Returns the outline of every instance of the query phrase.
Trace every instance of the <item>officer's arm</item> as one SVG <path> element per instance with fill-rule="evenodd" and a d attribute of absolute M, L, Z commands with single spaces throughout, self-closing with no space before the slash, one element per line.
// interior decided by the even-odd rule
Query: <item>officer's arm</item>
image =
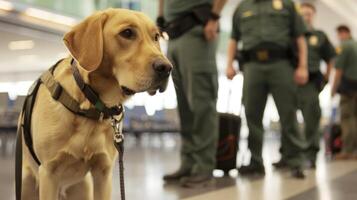
<path fill-rule="evenodd" d="M 343 72 L 341 68 L 336 68 L 335 73 L 333 80 L 331 95 L 332 96 L 334 96 L 336 94 L 338 86 L 339 86 L 340 82 Z"/>
<path fill-rule="evenodd" d="M 236 72 L 233 66 L 234 59 L 237 52 L 237 42 L 236 40 L 231 38 L 228 45 L 227 54 L 227 62 L 226 75 L 228 79 L 233 79 L 233 78 L 236 74 Z"/>
<path fill-rule="evenodd" d="M 163 16 L 163 10 L 164 4 L 164 0 L 159 0 L 158 17 L 159 16 Z"/>
<path fill-rule="evenodd" d="M 324 75 L 325 80 L 328 81 L 329 79 L 330 74 L 332 69 L 333 69 L 334 63 L 334 59 L 332 59 L 327 62 L 326 63 L 327 67 L 326 71 Z"/>
<path fill-rule="evenodd" d="M 296 69 L 294 74 L 294 78 L 295 82 L 299 85 L 303 85 L 307 83 L 308 79 L 307 59 L 307 47 L 305 39 L 303 35 L 297 37 L 296 41 L 298 49 L 298 65 Z"/>
<path fill-rule="evenodd" d="M 227 67 L 232 67 L 233 65 L 233 61 L 234 63 L 235 56 L 237 52 L 237 41 L 233 39 L 230 39 L 228 44 L 227 55 Z"/>
<path fill-rule="evenodd" d="M 214 0 L 212 10 L 212 12 L 218 15 L 220 14 L 222 9 L 223 9 L 224 6 L 227 1 L 228 0 Z M 160 0 L 162 1 L 164 0 Z"/>
<path fill-rule="evenodd" d="M 307 48 L 306 41 L 303 35 L 297 37 L 296 41 L 298 49 L 298 66 L 296 67 L 300 68 L 304 68 L 307 69 Z"/>
<path fill-rule="evenodd" d="M 211 41 L 217 38 L 218 34 L 218 27 L 219 29 L 218 20 L 220 17 L 220 13 L 227 0 L 214 0 L 212 9 L 210 15 L 211 15 L 210 18 L 206 24 L 204 28 L 204 35 L 207 41 Z"/>

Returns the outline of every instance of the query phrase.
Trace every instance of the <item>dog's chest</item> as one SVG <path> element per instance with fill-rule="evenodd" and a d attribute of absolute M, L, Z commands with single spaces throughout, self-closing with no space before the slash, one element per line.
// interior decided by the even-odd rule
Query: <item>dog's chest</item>
<path fill-rule="evenodd" d="M 92 157 L 97 154 L 104 154 L 110 156 L 108 157 L 113 157 L 115 154 L 115 148 L 113 144 L 113 130 L 110 124 L 106 121 L 97 125 L 81 124 L 80 126 L 76 127 L 74 132 L 72 136 L 68 142 L 68 151 L 76 157 L 87 161 L 91 160 Z"/>

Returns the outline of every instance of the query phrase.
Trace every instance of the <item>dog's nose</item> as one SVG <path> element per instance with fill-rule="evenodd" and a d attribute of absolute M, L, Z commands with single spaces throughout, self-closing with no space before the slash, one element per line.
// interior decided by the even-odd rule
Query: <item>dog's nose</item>
<path fill-rule="evenodd" d="M 169 76 L 172 69 L 172 65 L 171 64 L 166 62 L 162 60 L 155 60 L 153 64 L 153 68 L 157 75 L 161 78 L 165 78 Z"/>

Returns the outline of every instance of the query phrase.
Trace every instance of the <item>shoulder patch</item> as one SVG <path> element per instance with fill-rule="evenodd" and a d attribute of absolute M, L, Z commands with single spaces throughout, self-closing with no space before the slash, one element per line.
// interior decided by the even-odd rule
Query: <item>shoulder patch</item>
<path fill-rule="evenodd" d="M 282 10 L 283 8 L 283 4 L 282 0 L 273 0 L 272 3 L 273 8 L 276 10 Z"/>
<path fill-rule="evenodd" d="M 253 15 L 253 12 L 250 10 L 246 11 L 242 13 L 242 18 L 244 18 L 249 17 Z"/>
<path fill-rule="evenodd" d="M 301 14 L 301 7 L 300 3 L 298 3 L 294 2 L 294 6 L 297 13 Z"/>
<path fill-rule="evenodd" d="M 339 46 L 338 48 L 337 46 L 335 50 L 338 55 L 341 54 L 342 50 L 343 49 Z"/>

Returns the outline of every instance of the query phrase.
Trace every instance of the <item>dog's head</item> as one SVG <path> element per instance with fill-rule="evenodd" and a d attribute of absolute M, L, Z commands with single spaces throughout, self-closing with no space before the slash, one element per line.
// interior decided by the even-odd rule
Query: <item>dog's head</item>
<path fill-rule="evenodd" d="M 152 21 L 146 16 L 139 12 L 122 9 L 106 9 L 108 10 L 98 12 L 92 15 L 76 26 L 69 32 L 64 37 L 65 44 L 74 58 L 78 61 L 79 65 L 87 71 L 92 72 L 98 70 L 104 63 L 110 66 L 109 71 L 115 78 L 120 86 L 120 92 L 126 95 L 131 95 L 137 92 L 147 91 L 151 94 L 155 94 L 158 89 L 161 93 L 166 89 L 167 83 L 172 67 L 170 63 L 160 50 L 159 41 L 160 34 L 158 29 Z"/>

